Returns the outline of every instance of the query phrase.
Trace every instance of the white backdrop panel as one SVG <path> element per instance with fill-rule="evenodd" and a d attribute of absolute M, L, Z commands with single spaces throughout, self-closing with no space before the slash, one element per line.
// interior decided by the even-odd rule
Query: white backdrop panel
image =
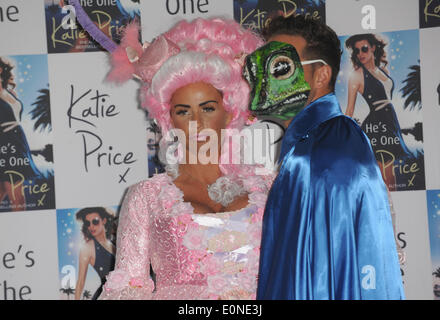
<path fill-rule="evenodd" d="M 138 84 L 132 80 L 122 86 L 116 86 L 103 81 L 109 69 L 107 53 L 101 52 L 94 53 L 49 55 L 49 74 L 51 81 L 51 99 L 53 126 L 55 132 L 54 145 L 56 200 L 57 208 L 118 205 L 125 189 L 132 184 L 147 178 L 146 124 L 144 111 L 138 109 L 137 94 Z"/>
<path fill-rule="evenodd" d="M 221 17 L 233 19 L 233 0 L 152 0 L 148 1 L 141 1 L 142 37 L 144 41 L 150 41 L 160 34 L 166 31 L 172 26 L 183 19 L 190 20 L 200 17 L 206 18 L 213 17 Z"/>
<path fill-rule="evenodd" d="M 56 228 L 56 221 L 55 210 L 37 211 L 2 213 L 0 217 L 0 259 L 0 300 L 16 300 L 59 299 L 58 287 L 59 288 L 57 273 L 58 265 L 58 256 Z"/>
<path fill-rule="evenodd" d="M 0 54 L 38 54 L 47 52 L 45 17 L 43 0 L 0 0 L 0 37 L 1 41 L 0 50 Z"/>
<path fill-rule="evenodd" d="M 426 299 L 433 300 L 430 252 L 427 215 L 426 202 L 426 191 L 422 191 L 406 191 L 392 192 L 391 194 L 396 215 L 396 224 L 399 242 L 406 254 L 406 262 L 402 269 L 404 273 L 403 277 L 406 299 Z"/>
<path fill-rule="evenodd" d="M 440 90 L 440 73 L 440 63 L 438 56 L 440 49 L 440 27 L 420 30 L 421 89 L 423 110 L 423 130 L 425 154 L 429 156 L 425 156 L 426 186 L 427 189 L 440 189 L 440 150 L 439 146 L 440 128 L 439 124 L 440 120 Z"/>
<path fill-rule="evenodd" d="M 326 23 L 339 35 L 354 34 L 359 33 L 392 31 L 410 29 L 419 29 L 418 14 L 419 5 L 417 0 L 359 0 L 355 1 L 351 0 L 326 0 Z M 375 17 L 375 30 L 367 30 L 363 28 L 362 21 L 370 25 L 369 15 L 372 11 L 365 6 L 370 6 L 374 7 Z"/>

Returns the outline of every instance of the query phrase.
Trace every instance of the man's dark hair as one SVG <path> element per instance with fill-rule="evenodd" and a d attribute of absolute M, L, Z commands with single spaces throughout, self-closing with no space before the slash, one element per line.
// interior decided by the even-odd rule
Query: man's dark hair
<path fill-rule="evenodd" d="M 340 42 L 335 32 L 328 26 L 317 20 L 300 15 L 293 15 L 286 18 L 282 16 L 274 17 L 262 31 L 262 34 L 266 40 L 276 35 L 286 35 L 301 36 L 306 40 L 307 44 L 303 54 L 308 60 L 317 59 L 322 59 L 328 63 L 332 70 L 332 75 L 329 85 L 332 90 L 334 90 L 337 76 L 340 68 L 341 54 L 342 54 Z"/>

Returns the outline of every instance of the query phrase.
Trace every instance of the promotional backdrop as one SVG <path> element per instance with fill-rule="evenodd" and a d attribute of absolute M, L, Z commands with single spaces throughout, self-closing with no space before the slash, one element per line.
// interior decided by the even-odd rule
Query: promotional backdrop
<path fill-rule="evenodd" d="M 0 300 L 39 299 L 92 299 L 99 289 L 103 278 L 113 266 L 118 210 L 127 187 L 162 170 L 156 154 L 160 131 L 139 106 L 139 83 L 133 80 L 119 87 L 104 80 L 109 70 L 109 55 L 77 25 L 74 8 L 65 0 L 0 0 L 0 60 L 1 76 L 7 78 L 0 92 Z M 353 109 L 352 117 L 361 125 L 371 142 L 386 183 L 396 212 L 397 240 L 407 257 L 401 268 L 407 299 L 440 299 L 440 167 L 440 151 L 438 139 L 440 135 L 440 65 L 438 57 L 440 50 L 440 0 L 206 0 L 81 0 L 83 7 L 99 28 L 118 42 L 124 27 L 135 18 L 141 25 L 142 41 L 149 41 L 181 19 L 218 16 L 234 19 L 245 27 L 258 31 L 276 14 L 290 15 L 303 14 L 326 23 L 335 30 L 341 41 L 342 61 L 335 91 L 343 112 Z M 383 56 L 387 63 L 372 69 L 366 65 L 355 65 L 351 59 L 354 48 L 346 44 L 350 36 L 368 34 L 383 41 Z M 274 129 L 272 148 L 277 151 L 284 128 L 270 119 L 262 119 L 252 126 Z M 77 213 L 91 207 L 96 211 L 103 210 L 111 215 L 86 214 L 83 220 Z M 348 84 L 357 75 L 364 91 L 354 89 Z M 356 101 L 348 109 L 350 89 Z M 88 237 L 83 231 L 89 224 L 93 233 Z M 360 40 L 353 43 L 361 50 L 363 45 Z M 98 262 L 90 257 L 104 257 Z"/>

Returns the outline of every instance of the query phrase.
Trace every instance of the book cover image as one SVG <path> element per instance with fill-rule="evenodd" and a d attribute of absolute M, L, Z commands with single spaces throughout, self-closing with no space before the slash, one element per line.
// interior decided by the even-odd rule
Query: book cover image
<path fill-rule="evenodd" d="M 433 288 L 434 300 L 440 300 L 440 190 L 427 190 L 428 223 L 429 225 L 429 234 L 431 254 L 432 270 Z"/>
<path fill-rule="evenodd" d="M 325 0 L 234 0 L 234 19 L 245 27 L 254 30 L 261 30 L 269 20 L 272 14 L 281 14 L 286 17 L 296 14 L 300 14 L 308 16 L 314 19 L 318 19 L 325 23 Z"/>
<path fill-rule="evenodd" d="M 342 54 L 340 71 L 337 80 L 335 90 L 343 112 L 354 119 L 361 127 L 368 137 L 385 182 L 390 191 L 413 190 L 425 190 L 425 167 L 424 163 L 422 107 L 420 81 L 419 30 L 406 30 L 391 32 L 349 35 L 340 37 Z"/>
<path fill-rule="evenodd" d="M 419 18 L 420 28 L 440 27 L 440 0 L 419 0 Z"/>
<path fill-rule="evenodd" d="M 52 129 L 47 55 L 17 55 L 15 56 L 0 56 L 0 174 L 0 212 L 36 210 L 53 209 L 55 205 Z"/>
<path fill-rule="evenodd" d="M 109 207 L 91 207 L 64 209 L 57 210 L 58 257 L 59 263 L 60 297 L 63 300 L 93 300 L 97 299 L 102 291 L 102 286 L 105 282 L 105 278 L 114 268 L 115 261 L 116 243 L 117 218 L 115 214 L 119 210 L 119 206 L 111 206 Z"/>
<path fill-rule="evenodd" d="M 164 167 L 160 161 L 158 153 L 159 151 L 159 142 L 161 138 L 160 128 L 153 119 L 147 119 L 147 129 L 146 127 L 147 135 L 146 134 L 147 142 L 148 167 L 148 177 L 152 177 L 155 174 L 161 173 L 165 171 Z"/>
<path fill-rule="evenodd" d="M 45 0 L 46 26 L 48 53 L 85 52 L 99 51 L 104 49 L 92 39 L 91 39 L 87 32 L 83 30 L 77 21 L 74 7 L 69 4 L 68 0 Z M 140 14 L 139 1 L 133 0 L 81 0 L 80 3 L 91 19 L 103 33 L 110 37 L 117 43 L 119 43 L 124 27 L 131 21 L 136 20 L 140 23 Z"/>

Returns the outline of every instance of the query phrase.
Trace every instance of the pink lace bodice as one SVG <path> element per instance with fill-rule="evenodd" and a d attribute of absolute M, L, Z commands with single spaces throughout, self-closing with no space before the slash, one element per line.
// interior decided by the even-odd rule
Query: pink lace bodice
<path fill-rule="evenodd" d="M 249 204 L 243 209 L 231 212 L 204 214 L 194 214 L 191 204 L 183 201 L 183 192 L 173 184 L 171 177 L 164 173 L 130 187 L 122 205 L 120 214 L 117 241 L 116 269 L 109 274 L 100 299 L 254 299 L 256 293 L 262 218 L 267 195 L 273 176 L 252 176 L 243 180 L 244 187 L 249 194 Z M 150 263 L 156 275 L 155 284 L 150 278 Z"/>

